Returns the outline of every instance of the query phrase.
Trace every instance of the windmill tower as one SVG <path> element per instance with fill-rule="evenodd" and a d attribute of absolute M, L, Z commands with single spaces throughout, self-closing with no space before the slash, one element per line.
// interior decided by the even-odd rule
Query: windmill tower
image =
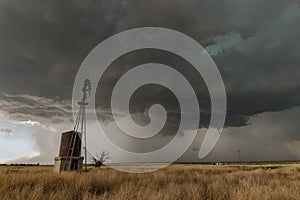
<path fill-rule="evenodd" d="M 86 136 L 86 106 L 88 105 L 87 100 L 91 93 L 91 83 L 89 79 L 86 79 L 83 86 L 82 90 L 83 94 L 82 101 L 78 102 L 79 106 L 79 111 L 76 118 L 74 128 L 73 130 L 68 132 L 62 133 L 61 138 L 61 143 L 60 147 L 59 156 L 54 159 L 55 160 L 54 171 L 59 172 L 63 171 L 82 170 L 83 160 L 85 160 L 85 168 L 87 171 L 87 159 Z M 81 154 L 82 140 L 84 140 L 84 158 Z"/>
<path fill-rule="evenodd" d="M 238 150 L 237 150 L 239 162 L 242 162 L 241 158 L 240 149 L 238 147 Z"/>

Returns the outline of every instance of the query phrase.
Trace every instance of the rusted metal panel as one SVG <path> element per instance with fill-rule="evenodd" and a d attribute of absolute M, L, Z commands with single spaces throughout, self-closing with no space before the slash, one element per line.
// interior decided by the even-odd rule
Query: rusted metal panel
<path fill-rule="evenodd" d="M 79 133 L 74 131 L 68 131 L 70 132 L 66 132 L 62 133 L 61 138 L 61 142 L 59 154 L 60 157 L 67 156 L 80 156 L 81 154 L 81 139 Z M 72 152 L 72 148 L 74 144 L 73 155 Z"/>

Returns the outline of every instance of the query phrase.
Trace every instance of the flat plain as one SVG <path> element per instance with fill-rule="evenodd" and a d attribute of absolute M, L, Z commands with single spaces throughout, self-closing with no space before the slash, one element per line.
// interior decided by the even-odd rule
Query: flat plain
<path fill-rule="evenodd" d="M 165 199 L 174 200 L 178 199 L 217 200 L 225 200 L 229 199 L 240 200 L 246 199 L 287 200 L 300 200 L 300 163 L 245 163 L 243 164 L 227 164 L 218 166 L 205 164 L 174 164 L 155 172 L 139 174 L 120 172 L 104 166 L 99 169 L 89 167 L 88 172 L 71 172 L 57 173 L 53 172 L 53 167 L 49 166 L 22 167 L 10 166 L 4 166 L 0 167 L 0 199 L 14 199 L 18 200 L 29 199 L 33 200 L 56 199 L 72 200 L 91 199 L 151 199 Z"/>

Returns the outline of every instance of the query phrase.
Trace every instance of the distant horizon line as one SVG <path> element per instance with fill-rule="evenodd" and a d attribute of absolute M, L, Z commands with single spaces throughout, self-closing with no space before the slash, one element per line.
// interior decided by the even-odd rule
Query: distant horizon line
<path fill-rule="evenodd" d="M 286 163 L 295 163 L 300 162 L 300 160 L 271 160 L 251 161 L 226 161 L 218 160 L 220 161 L 194 162 L 174 162 L 170 164 L 205 164 L 219 163 L 236 164 L 234 163 L 241 164 L 248 164 L 255 163 L 259 164 L 270 163 L 275 163 L 273 164 L 279 163 L 277 164 Z M 34 163 L 0 163 L 0 166 L 8 166 L 12 165 L 21 166 L 54 166 L 54 162 L 53 164 L 41 164 L 38 162 Z M 115 163 L 111 163 L 103 164 L 108 166 L 111 165 L 115 165 L 134 164 L 168 164 L 170 163 L 164 162 L 117 162 Z M 91 166 L 95 165 L 92 163 L 87 164 Z"/>

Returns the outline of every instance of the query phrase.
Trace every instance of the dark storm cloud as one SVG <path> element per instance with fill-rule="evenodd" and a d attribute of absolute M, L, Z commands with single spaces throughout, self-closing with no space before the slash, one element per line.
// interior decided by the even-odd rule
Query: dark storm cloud
<path fill-rule="evenodd" d="M 281 13 L 252 36 L 243 41 L 226 51 L 222 54 L 215 57 L 215 61 L 221 70 L 224 77 L 227 90 L 229 107 L 232 112 L 248 116 L 268 111 L 280 111 L 300 105 L 300 83 L 299 79 L 300 73 L 300 49 L 298 40 L 300 33 L 298 26 L 300 22 L 300 9 L 299 4 L 292 4 Z"/>
<path fill-rule="evenodd" d="M 180 31 L 192 37 L 205 46 L 214 45 L 213 37 L 234 32 L 241 34 L 242 42 L 213 56 L 223 76 L 228 96 L 228 109 L 227 126 L 240 126 L 248 124 L 249 116 L 268 111 L 275 111 L 284 110 L 299 105 L 299 51 L 297 43 L 300 33 L 297 28 L 299 23 L 299 1 L 281 1 L 277 0 L 257 1 L 245 1 L 233 0 L 219 1 L 207 0 L 203 1 L 191 0 L 184 1 L 180 0 L 152 1 L 145 0 L 119 1 L 115 0 L 93 1 L 70 1 L 41 1 L 1 0 L 0 5 L 0 92 L 10 94 L 17 93 L 28 94 L 26 98 L 14 96 L 1 95 L 2 103 L 2 110 L 21 116 L 31 115 L 35 117 L 60 119 L 70 115 L 70 109 L 64 109 L 69 105 L 75 75 L 82 61 L 92 48 L 111 35 L 130 28 L 145 26 L 160 26 Z M 161 58 L 153 53 L 142 58 L 138 58 L 134 55 L 128 58 L 127 62 L 115 64 L 115 68 L 111 70 L 107 77 L 103 90 L 98 94 L 102 120 L 111 120 L 109 101 L 102 101 L 101 96 L 105 96 L 111 92 L 113 79 L 120 76 L 120 73 L 129 69 L 128 62 L 139 63 L 153 59 L 173 65 L 187 74 L 193 80 L 193 70 L 178 59 L 167 56 Z M 172 115 L 169 123 L 175 124 L 178 119 L 176 105 L 176 101 L 170 100 L 170 96 L 164 97 L 165 91 L 153 89 L 136 96 L 132 109 L 143 121 L 147 121 L 145 106 L 156 99 L 146 98 L 154 94 L 161 96 L 162 102 L 169 105 Z M 200 80 L 198 87 L 195 81 L 202 114 L 202 124 L 207 125 L 209 118 L 209 108 L 210 104 L 205 85 Z M 36 101 L 30 101 L 26 100 L 37 97 L 48 99 L 58 98 L 64 104 L 54 108 L 48 108 L 54 102 Z M 17 106 L 8 106 L 14 102 Z"/>
<path fill-rule="evenodd" d="M 86 1 L 83 3 L 80 1 L 44 1 L 32 0 L 28 2 L 17 0 L 11 1 L 2 1 L 0 4 L 0 30 L 1 34 L 0 41 L 0 49 L 1 53 L 0 62 L 1 66 L 0 70 L 0 85 L 2 91 L 27 93 L 36 94 L 44 96 L 62 96 L 63 98 L 70 97 L 71 90 L 76 72 L 80 64 L 86 55 L 92 48 L 111 34 L 116 23 L 115 20 L 122 15 L 122 6 L 112 1 Z"/>
<path fill-rule="evenodd" d="M 123 17 L 120 22 L 127 25 L 131 28 L 146 25 L 169 27 L 183 32 L 214 49 L 214 36 L 230 34 L 234 31 L 241 34 L 241 41 L 230 48 L 221 50 L 214 58 L 223 76 L 228 96 L 228 112 L 226 126 L 238 126 L 247 125 L 250 116 L 269 111 L 279 111 L 300 105 L 299 90 L 300 83 L 298 79 L 300 71 L 299 67 L 299 49 L 297 39 L 300 35 L 298 27 L 300 16 L 299 1 L 286 1 L 283 5 L 282 1 L 269 1 L 265 2 L 251 1 L 224 1 L 220 2 L 208 1 L 186 1 L 182 7 L 179 1 L 165 1 L 161 3 L 150 1 L 141 3 L 129 1 L 128 6 L 129 14 Z M 167 64 L 180 70 L 193 80 L 193 72 L 186 63 L 167 55 L 161 54 L 157 57 L 148 51 L 146 56 L 137 55 L 127 58 L 131 61 L 120 61 L 128 67 L 122 72 L 117 66 L 111 74 L 110 81 L 106 80 L 111 86 L 112 80 L 119 77 L 129 68 L 128 63 L 134 65 L 141 64 L 149 60 Z M 153 100 L 152 96 L 164 97 L 165 91 L 161 90 L 154 90 L 153 88 L 140 94 L 145 99 L 133 103 L 134 107 L 142 106 L 138 102 L 146 103 Z M 210 105 L 208 101 L 200 102 L 204 99 L 209 99 L 201 81 L 196 89 L 202 110 L 208 110 Z M 205 112 L 201 115 L 202 124 L 207 125 L 209 117 Z M 162 101 L 169 105 L 176 105 L 166 96 Z M 152 8 L 156 11 L 154 16 L 152 10 L 146 8 Z M 179 119 L 174 115 L 172 119 Z"/>
<path fill-rule="evenodd" d="M 70 100 L 69 102 L 58 100 L 44 98 L 35 96 L 25 95 L 16 95 L 0 94 L 0 110 L 6 112 L 10 113 L 10 118 L 21 121 L 25 121 L 42 118 L 52 123 L 57 123 L 72 119 L 72 114 L 70 104 L 71 104 Z"/>

